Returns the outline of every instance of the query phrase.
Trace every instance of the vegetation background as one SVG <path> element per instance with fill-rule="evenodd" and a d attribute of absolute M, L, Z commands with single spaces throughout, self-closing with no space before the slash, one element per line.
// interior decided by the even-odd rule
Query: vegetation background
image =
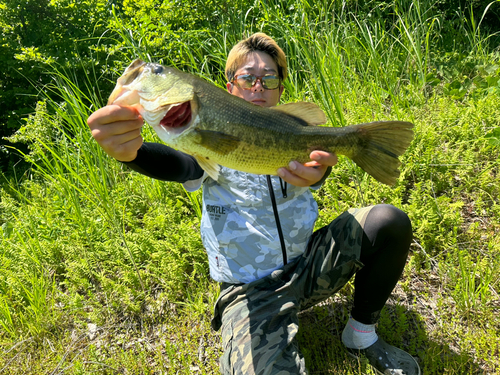
<path fill-rule="evenodd" d="M 199 236 L 200 194 L 188 194 L 177 184 L 153 180 L 133 172 L 105 155 L 93 140 L 85 121 L 92 111 L 104 105 L 118 75 L 137 56 L 192 72 L 224 88 L 223 66 L 230 47 L 248 33 L 264 31 L 276 39 L 289 57 L 290 75 L 283 101 L 315 101 L 326 111 L 330 127 L 390 118 L 415 122 L 415 140 L 403 158 L 401 179 L 394 188 L 383 186 L 357 169 L 348 159 L 342 159 L 322 189 L 315 194 L 321 209 L 318 228 L 349 207 L 385 202 L 401 208 L 411 217 L 415 233 L 409 263 L 383 314 L 377 330 L 389 342 L 404 348 L 418 359 L 424 374 L 500 374 L 500 210 L 499 199 L 500 95 L 500 2 L 479 0 L 293 1 L 267 0 L 204 1 L 2 0 L 0 4 L 0 108 L 0 373 L 67 374 L 216 374 L 221 350 L 218 333 L 210 329 L 211 310 L 219 289 L 208 277 L 208 266 Z M 339 339 L 352 301 L 352 285 L 348 285 L 337 296 L 301 314 L 300 344 L 312 374 L 371 374 L 368 364 L 349 359 Z M 145 126 L 144 137 L 154 142 L 155 134 Z"/>

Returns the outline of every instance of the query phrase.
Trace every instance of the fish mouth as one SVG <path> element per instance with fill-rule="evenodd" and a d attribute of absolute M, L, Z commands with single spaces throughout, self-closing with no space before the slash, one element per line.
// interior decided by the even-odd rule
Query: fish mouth
<path fill-rule="evenodd" d="M 160 121 L 158 125 L 160 127 L 169 134 L 178 135 L 186 130 L 190 125 L 191 121 L 193 117 L 193 109 L 190 101 L 178 103 L 171 105 L 164 116 Z"/>
<path fill-rule="evenodd" d="M 121 86 L 117 86 L 113 91 L 110 96 L 107 104 L 127 105 L 130 106 L 136 104 L 140 100 L 138 93 L 135 91 L 131 91 Z"/>
<path fill-rule="evenodd" d="M 130 84 L 141 74 L 147 64 L 141 59 L 136 59 L 127 67 L 123 75 L 118 79 L 115 87 L 108 100 L 108 105 L 113 104 L 127 105 L 131 105 L 138 101 L 139 98 L 136 92 L 132 92 L 125 87 Z"/>

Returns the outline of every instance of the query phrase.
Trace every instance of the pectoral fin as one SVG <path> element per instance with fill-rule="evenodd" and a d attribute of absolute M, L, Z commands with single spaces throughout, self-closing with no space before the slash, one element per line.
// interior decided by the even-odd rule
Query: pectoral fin
<path fill-rule="evenodd" d="M 225 155 L 235 150 L 238 146 L 240 142 L 240 139 L 236 137 L 222 132 L 205 130 L 196 129 L 195 132 L 197 132 L 199 136 L 199 144 L 208 149 L 216 153 L 221 155 Z"/>
<path fill-rule="evenodd" d="M 204 157 L 197 155 L 193 155 L 202 169 L 213 179 L 216 181 L 218 180 L 220 166 L 216 163 L 205 157 Z"/>

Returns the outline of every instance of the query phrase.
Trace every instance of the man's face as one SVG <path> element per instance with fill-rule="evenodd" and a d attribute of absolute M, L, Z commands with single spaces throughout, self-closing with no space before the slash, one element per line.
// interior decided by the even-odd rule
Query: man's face
<path fill-rule="evenodd" d="M 283 85 L 274 90 L 265 90 L 260 79 L 254 85 L 251 89 L 241 89 L 238 85 L 231 83 L 227 83 L 228 92 L 245 100 L 253 104 L 265 107 L 271 107 L 277 105 L 283 90 Z M 252 74 L 256 76 L 273 75 L 278 76 L 278 68 L 271 56 L 264 52 L 259 51 L 249 54 L 244 64 L 236 70 L 235 75 L 244 74 Z"/>

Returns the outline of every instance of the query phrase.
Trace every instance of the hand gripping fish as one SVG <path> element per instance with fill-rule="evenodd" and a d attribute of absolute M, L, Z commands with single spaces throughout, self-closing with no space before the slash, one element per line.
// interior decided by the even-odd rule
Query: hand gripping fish
<path fill-rule="evenodd" d="M 413 123 L 397 121 L 383 121 L 340 127 L 323 127 L 313 126 L 326 123 L 326 118 L 322 110 L 315 104 L 302 102 L 285 104 L 270 108 L 255 106 L 196 76 L 154 63 L 146 63 L 138 58 L 127 67 L 109 98 L 108 104 L 135 105 L 146 122 L 153 127 L 161 140 L 178 150 L 194 156 L 202 168 L 214 179 L 218 178 L 219 165 L 249 173 L 276 175 L 279 168 L 288 166 L 289 162 L 295 160 L 302 164 L 310 161 L 310 152 L 320 150 L 347 156 L 365 171 L 382 183 L 393 185 L 399 176 L 398 168 L 400 164 L 398 158 L 408 147 L 413 137 Z"/>

